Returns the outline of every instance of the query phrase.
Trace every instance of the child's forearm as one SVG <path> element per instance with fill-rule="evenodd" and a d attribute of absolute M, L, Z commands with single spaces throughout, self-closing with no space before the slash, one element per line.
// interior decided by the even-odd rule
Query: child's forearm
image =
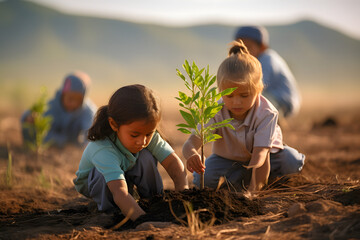
<path fill-rule="evenodd" d="M 113 196 L 114 201 L 124 215 L 129 217 L 133 221 L 137 219 L 137 218 L 145 213 L 142 208 L 138 205 L 134 198 L 128 192 L 127 186 L 125 181 L 123 180 L 115 180 L 107 183 L 108 186 Z"/>
<path fill-rule="evenodd" d="M 259 147 L 255 147 L 252 154 L 251 159 L 248 166 L 245 168 L 258 168 L 262 166 L 264 164 L 269 151 L 269 148 Z"/>
<path fill-rule="evenodd" d="M 186 170 L 180 158 L 174 153 L 171 153 L 167 158 L 163 160 L 162 165 L 168 173 L 171 178 L 174 182 L 175 190 L 180 191 L 188 188 L 188 184 L 186 174 Z"/>
<path fill-rule="evenodd" d="M 268 177 L 270 172 L 270 163 L 269 152 L 269 148 L 262 148 L 256 147 L 253 151 L 249 166 L 246 167 L 252 169 L 252 175 L 248 191 L 256 191 L 261 190 L 262 187 L 267 184 Z"/>
<path fill-rule="evenodd" d="M 184 144 L 182 149 L 182 153 L 185 159 L 188 159 L 195 154 L 199 154 L 198 151 L 201 145 L 201 140 L 197 137 L 195 135 L 191 135 L 187 141 Z"/>
<path fill-rule="evenodd" d="M 114 201 L 120 209 L 122 213 L 126 216 L 130 215 L 130 219 L 134 221 L 135 220 L 140 216 L 145 214 L 144 210 L 139 206 L 133 197 L 129 194 L 125 195 L 123 194 L 124 195 L 114 196 Z"/>
<path fill-rule="evenodd" d="M 185 189 L 189 189 L 186 175 L 186 171 L 184 170 L 183 172 L 179 172 L 179 174 L 173 178 L 174 186 L 176 191 L 181 191 Z"/>

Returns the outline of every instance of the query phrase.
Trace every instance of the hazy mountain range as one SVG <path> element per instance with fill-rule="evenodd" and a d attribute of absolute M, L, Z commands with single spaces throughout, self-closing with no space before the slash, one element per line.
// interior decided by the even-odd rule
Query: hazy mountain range
<path fill-rule="evenodd" d="M 182 83 L 180 78 L 176 76 L 176 68 L 180 68 L 185 59 L 196 62 L 201 68 L 209 64 L 211 72 L 215 73 L 220 62 L 225 58 L 236 27 L 221 25 L 204 25 L 192 27 L 168 27 L 155 25 L 134 23 L 123 21 L 71 15 L 67 15 L 34 3 L 18 1 L 5 1 L 0 3 L 0 84 L 7 81 L 33 84 L 59 84 L 65 74 L 74 69 L 80 69 L 89 73 L 93 79 L 94 85 L 99 87 L 110 86 L 114 88 L 129 83 L 137 82 L 154 86 L 169 87 Z M 266 26 L 270 34 L 270 45 L 284 57 L 293 71 L 300 85 L 310 84 L 325 85 L 335 85 L 339 83 L 352 84 L 357 84 L 360 73 L 360 41 L 347 36 L 334 30 L 310 21 L 302 21 L 294 24 L 278 26 Z"/>

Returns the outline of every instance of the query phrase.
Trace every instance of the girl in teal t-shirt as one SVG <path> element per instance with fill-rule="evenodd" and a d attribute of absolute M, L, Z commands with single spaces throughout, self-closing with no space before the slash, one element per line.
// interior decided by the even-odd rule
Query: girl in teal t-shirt
<path fill-rule="evenodd" d="M 108 105 L 102 106 L 97 112 L 93 124 L 89 130 L 88 135 L 89 143 L 85 150 L 81 159 L 74 183 L 78 192 L 94 200 L 97 204 L 99 210 L 104 211 L 119 207 L 122 213 L 133 221 L 145 213 L 131 195 L 134 184 L 141 198 L 163 193 L 163 187 L 162 180 L 157 168 L 157 162 L 161 163 L 172 179 L 176 190 L 183 190 L 188 188 L 185 168 L 182 162 L 168 143 L 162 139 L 157 129 L 161 116 L 160 106 L 158 100 L 150 89 L 141 85 L 128 85 L 117 90 L 110 99 Z"/>

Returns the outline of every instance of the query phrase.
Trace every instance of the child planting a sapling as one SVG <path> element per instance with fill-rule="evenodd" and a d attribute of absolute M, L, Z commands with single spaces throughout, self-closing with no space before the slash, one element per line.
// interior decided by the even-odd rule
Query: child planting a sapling
<path fill-rule="evenodd" d="M 61 148 L 67 144 L 71 144 L 79 146 L 85 146 L 87 143 L 86 134 L 91 125 L 97 108 L 91 100 L 85 97 L 88 86 L 91 80 L 89 76 L 83 72 L 77 71 L 66 76 L 62 86 L 56 93 L 55 97 L 46 104 L 40 104 L 47 107 L 46 111 L 35 111 L 33 108 L 24 112 L 21 118 L 23 139 L 25 143 L 32 144 L 36 143 L 39 133 L 37 130 L 37 124 L 36 119 L 40 118 L 46 118 L 50 117 L 52 121 L 48 123 L 49 128 L 45 136 L 43 136 L 44 143 Z"/>
<path fill-rule="evenodd" d="M 180 112 L 186 123 L 178 124 L 179 130 L 180 131 L 187 134 L 192 134 L 192 133 L 198 137 L 200 141 L 201 157 L 201 163 L 203 164 L 205 160 L 204 153 L 204 145 L 209 142 L 215 141 L 221 137 L 221 136 L 213 132 L 215 129 L 223 127 L 229 127 L 234 129 L 232 125 L 228 124 L 233 118 L 224 119 L 221 121 L 208 124 L 209 121 L 219 112 L 223 105 L 223 103 L 218 103 L 218 101 L 222 96 L 227 95 L 233 92 L 236 88 L 229 88 L 217 94 L 216 87 L 212 87 L 216 80 L 216 76 L 210 75 L 209 72 L 209 67 L 201 69 L 200 70 L 194 62 L 191 66 L 186 59 L 183 67 L 188 76 L 189 80 L 177 69 L 177 73 L 184 81 L 185 85 L 190 92 L 189 96 L 179 90 L 179 97 L 175 98 L 180 101 L 179 106 L 182 108 Z M 204 189 L 204 174 L 200 172 L 200 189 Z"/>
<path fill-rule="evenodd" d="M 158 162 L 162 165 L 173 181 L 175 190 L 181 191 L 187 188 L 186 170 L 182 162 L 169 144 L 160 136 L 158 129 L 161 118 L 160 102 L 152 90 L 142 85 L 135 84 L 119 88 L 111 97 L 108 104 L 103 106 L 97 111 L 95 119 L 88 133 L 89 143 L 85 149 L 81 159 L 74 183 L 77 191 L 95 201 L 100 211 L 112 211 L 119 208 L 123 214 L 133 220 L 145 214 L 144 210 L 140 207 L 133 196 L 135 185 L 140 198 L 147 198 L 163 193 L 163 184 L 161 176 L 157 168 Z"/>
<path fill-rule="evenodd" d="M 278 124 L 278 111 L 266 98 L 261 95 L 263 88 L 261 63 L 249 53 L 243 42 L 233 42 L 228 56 L 219 66 L 217 74 L 217 85 L 220 91 L 236 88 L 232 93 L 223 95 L 219 102 L 224 104 L 223 108 L 206 124 L 210 125 L 233 117 L 230 123 L 234 128 L 224 127 L 214 129 L 213 133 L 222 137 L 213 142 L 212 153 L 206 160 L 204 165 L 201 161 L 201 157 L 198 151 L 201 145 L 201 140 L 196 134 L 192 134 L 183 146 L 183 155 L 187 160 L 187 169 L 194 174 L 193 184 L 200 186 L 200 174 L 204 173 L 205 187 L 217 188 L 220 177 L 225 177 L 230 187 L 237 191 L 246 189 L 251 192 L 261 190 L 267 183 L 269 175 L 276 177 L 301 171 L 306 157 L 295 149 L 283 144 L 281 130 Z"/>

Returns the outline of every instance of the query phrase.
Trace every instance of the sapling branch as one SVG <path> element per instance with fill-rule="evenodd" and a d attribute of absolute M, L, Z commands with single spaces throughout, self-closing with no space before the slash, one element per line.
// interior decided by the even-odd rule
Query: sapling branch
<path fill-rule="evenodd" d="M 212 86 L 216 81 L 216 76 L 214 76 L 209 74 L 209 66 L 206 68 L 199 69 L 195 63 L 190 65 L 186 59 L 185 62 L 182 66 L 187 74 L 187 78 L 182 74 L 180 70 L 176 69 L 178 76 L 183 80 L 186 87 L 190 92 L 189 96 L 183 92 L 179 91 L 179 97 L 175 98 L 180 101 L 179 105 L 181 108 L 180 113 L 185 121 L 187 123 L 183 123 L 176 125 L 180 128 L 178 130 L 186 134 L 195 134 L 201 141 L 201 161 L 203 165 L 205 161 L 204 154 L 204 145 L 209 142 L 219 139 L 221 136 L 213 132 L 218 128 L 225 127 L 229 127 L 234 130 L 234 128 L 230 123 L 232 118 L 219 122 L 209 124 L 209 122 L 222 108 L 223 104 L 218 102 L 221 97 L 232 93 L 237 88 L 229 88 L 217 94 L 217 88 Z M 204 189 L 204 173 L 200 173 L 200 189 Z"/>
<path fill-rule="evenodd" d="M 29 133 L 31 136 L 32 140 L 27 140 L 26 143 L 29 148 L 35 152 L 36 152 L 38 157 L 42 152 L 45 149 L 50 146 L 50 142 L 45 142 L 45 139 L 50 129 L 53 120 L 51 116 L 45 116 L 45 111 L 46 113 L 48 107 L 47 102 L 47 95 L 46 88 L 42 86 L 40 97 L 33 104 L 30 109 L 31 118 L 31 122 L 24 122 L 23 125 L 24 128 L 28 129 Z"/>

